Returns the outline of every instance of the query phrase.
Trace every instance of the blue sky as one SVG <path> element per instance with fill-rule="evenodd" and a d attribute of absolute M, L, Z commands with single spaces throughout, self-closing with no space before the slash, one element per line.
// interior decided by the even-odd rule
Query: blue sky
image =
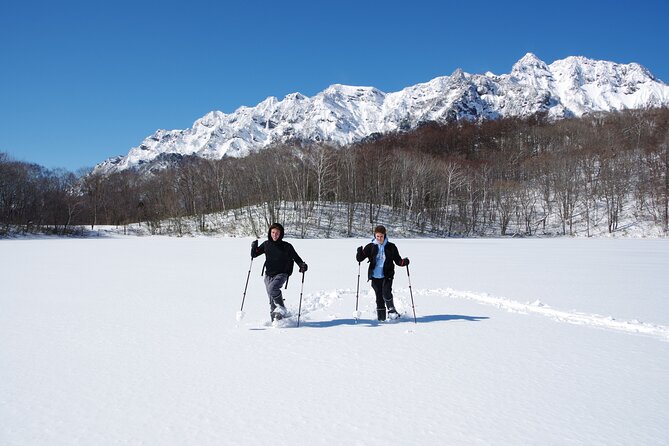
<path fill-rule="evenodd" d="M 669 21 L 669 4 L 666 0 L 608 1 L 514 2 L 393 1 L 251 1 L 229 2 L 196 0 L 184 1 L 39 1 L 3 3 L 0 14 L 0 150 L 15 159 L 71 170 L 92 166 L 111 156 L 124 154 L 158 129 L 183 129 L 208 112 L 216 109 L 229 114 L 242 105 L 253 106 L 268 96 L 282 97 L 296 90 L 310 97 L 334 83 L 373 86 L 389 93 L 452 72 L 459 67 L 470 73 L 508 73 L 515 62 L 530 51 L 547 63 L 573 55 L 624 63 L 639 62 L 665 82 L 669 82 L 669 37 L 662 31 Z"/>

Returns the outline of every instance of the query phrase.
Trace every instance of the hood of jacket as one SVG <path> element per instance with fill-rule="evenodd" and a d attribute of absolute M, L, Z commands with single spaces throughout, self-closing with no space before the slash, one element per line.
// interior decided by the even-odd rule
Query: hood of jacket
<path fill-rule="evenodd" d="M 389 236 L 385 235 L 384 240 L 382 243 L 379 243 L 374 236 L 374 238 L 372 238 L 371 242 L 376 245 L 381 245 L 385 247 L 389 241 L 388 237 Z"/>
<path fill-rule="evenodd" d="M 283 239 L 284 235 L 284 230 L 283 226 L 279 223 L 274 223 L 269 227 L 268 232 L 268 240 L 273 241 L 271 234 L 272 229 L 277 229 L 280 231 L 280 235 L 277 241 L 281 241 Z"/>

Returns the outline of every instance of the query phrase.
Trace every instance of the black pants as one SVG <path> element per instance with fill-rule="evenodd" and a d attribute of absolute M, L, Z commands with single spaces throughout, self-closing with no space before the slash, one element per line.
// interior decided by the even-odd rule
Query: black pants
<path fill-rule="evenodd" d="M 394 305 L 392 291 L 392 286 L 393 278 L 380 278 L 382 279 L 372 278 L 371 280 L 371 284 L 376 296 L 377 314 L 378 320 L 386 320 L 386 306 L 388 310 L 394 310 Z"/>

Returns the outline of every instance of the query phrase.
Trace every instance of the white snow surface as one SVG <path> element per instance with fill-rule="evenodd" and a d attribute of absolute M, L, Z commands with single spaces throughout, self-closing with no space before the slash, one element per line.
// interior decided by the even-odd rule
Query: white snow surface
<path fill-rule="evenodd" d="M 396 304 L 403 315 L 400 321 L 377 324 L 365 264 L 360 267 L 359 320 L 354 319 L 358 270 L 354 249 L 367 239 L 289 240 L 310 267 L 304 277 L 299 328 L 297 322 L 302 275 L 294 273 L 283 295 L 292 317 L 273 328 L 269 323 L 269 306 L 260 275 L 263 257 L 250 262 L 250 238 L 114 237 L 91 239 L 16 239 L 0 241 L 0 444 L 6 446 L 55 445 L 325 445 L 338 444 L 361 445 L 664 445 L 669 444 L 669 304 L 666 297 L 669 262 L 668 239 L 395 239 L 402 255 L 411 258 L 410 281 L 405 268 L 397 268 L 394 289 Z M 251 273 L 242 317 L 238 316 L 249 266 Z M 413 321 L 412 294 L 418 323 Z"/>

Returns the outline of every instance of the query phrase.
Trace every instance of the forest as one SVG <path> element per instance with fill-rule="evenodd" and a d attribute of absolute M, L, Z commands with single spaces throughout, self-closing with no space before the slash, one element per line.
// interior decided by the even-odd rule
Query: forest
<path fill-rule="evenodd" d="M 445 124 L 427 123 L 412 131 L 375 136 L 351 146 L 336 147 L 323 143 L 289 142 L 272 146 L 242 158 L 206 159 L 187 155 L 165 168 L 147 166 L 106 175 L 47 168 L 12 158 L 0 152 L 0 233 L 21 232 L 75 233 L 82 228 L 143 222 L 155 233 L 166 233 L 164 221 L 187 218 L 199 221 L 198 232 L 216 231 L 207 222 L 207 215 L 234 210 L 240 219 L 248 218 L 244 210 L 254 206 L 262 210 L 265 222 L 281 219 L 281 210 L 289 207 L 299 216 L 296 225 L 326 218 L 322 209 L 336 209 L 339 216 L 344 216 L 349 230 L 356 225 L 378 222 L 380 209 L 389 209 L 396 218 L 418 231 L 440 236 L 529 235 L 547 233 L 547 225 L 558 228 L 557 234 L 571 235 L 577 223 L 589 236 L 592 226 L 604 227 L 613 234 L 623 220 L 651 222 L 665 235 L 669 232 L 669 108 L 658 108 L 607 113 L 551 122 L 545 116 L 477 122 L 462 121 Z"/>

